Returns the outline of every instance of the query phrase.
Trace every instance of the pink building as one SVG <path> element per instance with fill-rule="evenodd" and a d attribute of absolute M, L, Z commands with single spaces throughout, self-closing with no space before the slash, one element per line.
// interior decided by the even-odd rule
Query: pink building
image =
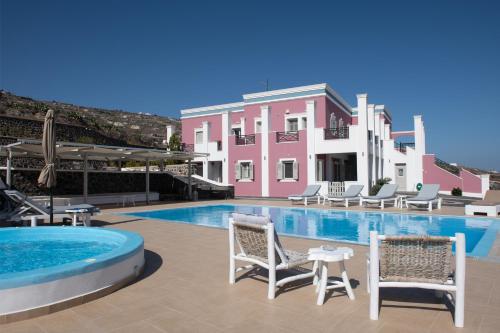
<path fill-rule="evenodd" d="M 182 138 L 185 149 L 210 154 L 206 157 L 195 159 L 199 175 L 209 180 L 225 184 L 234 184 L 236 196 L 283 197 L 303 191 L 307 184 L 320 184 L 325 195 L 331 182 L 357 183 L 364 184 L 364 195 L 376 180 L 387 176 L 399 185 L 400 191 L 415 190 L 416 184 L 424 181 L 425 130 L 421 116 L 414 116 L 414 129 L 407 131 L 392 132 L 392 117 L 384 105 L 368 104 L 367 94 L 357 94 L 357 105 L 353 108 L 327 84 L 314 85 L 243 95 L 243 102 L 181 110 Z M 473 178 L 466 181 L 477 187 Z"/>

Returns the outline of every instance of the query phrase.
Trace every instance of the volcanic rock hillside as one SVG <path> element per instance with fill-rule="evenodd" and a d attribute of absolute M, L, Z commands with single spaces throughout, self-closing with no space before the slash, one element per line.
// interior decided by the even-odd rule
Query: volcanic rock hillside
<path fill-rule="evenodd" d="M 161 147 L 166 136 L 166 126 L 171 124 L 180 130 L 180 122 L 176 119 L 145 113 L 133 113 L 120 110 L 111 110 L 89 107 L 78 106 L 72 104 L 53 101 L 41 101 L 15 95 L 5 91 L 0 91 L 0 136 L 41 139 L 41 127 L 46 110 L 52 108 L 57 112 L 58 134 L 58 140 L 100 144 L 145 146 L 152 147 Z"/>

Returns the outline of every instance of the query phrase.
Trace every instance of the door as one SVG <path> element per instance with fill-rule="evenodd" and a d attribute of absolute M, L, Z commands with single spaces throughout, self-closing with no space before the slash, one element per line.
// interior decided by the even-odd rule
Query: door
<path fill-rule="evenodd" d="M 395 182 L 398 186 L 398 190 L 403 191 L 407 190 L 406 185 L 406 164 L 396 164 L 395 169 L 395 174 L 396 172 L 395 178 Z"/>

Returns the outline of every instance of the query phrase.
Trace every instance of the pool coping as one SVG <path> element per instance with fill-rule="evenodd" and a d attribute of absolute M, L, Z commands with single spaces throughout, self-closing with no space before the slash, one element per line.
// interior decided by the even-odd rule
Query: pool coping
<path fill-rule="evenodd" d="M 227 227 L 207 225 L 205 224 L 195 224 L 183 221 L 171 220 L 156 218 L 147 218 L 133 213 L 153 212 L 176 209 L 201 207 L 222 206 L 220 205 L 233 206 L 264 207 L 287 209 L 294 209 L 305 210 L 310 209 L 314 210 L 327 211 L 333 210 L 333 211 L 357 213 L 366 213 L 419 216 L 430 217 L 434 216 L 448 218 L 476 219 L 480 220 L 482 219 L 491 220 L 492 222 L 474 248 L 466 257 L 476 260 L 481 260 L 500 263 L 500 258 L 496 257 L 484 256 L 476 255 L 479 253 L 490 252 L 496 239 L 496 233 L 500 228 L 500 220 L 496 221 L 495 217 L 481 216 L 453 215 L 451 214 L 416 214 L 412 212 L 396 212 L 364 210 L 356 210 L 340 209 L 332 207 L 328 208 L 302 206 L 302 207 L 271 205 L 265 205 L 242 203 L 229 203 L 220 202 L 216 203 L 206 203 L 199 205 L 193 205 L 165 208 L 150 210 L 144 210 L 132 212 L 110 212 L 109 214 L 121 216 L 130 216 L 153 220 L 197 226 L 227 230 Z M 353 241 L 332 239 L 317 237 L 313 238 L 280 232 L 279 234 L 284 236 L 305 239 L 344 243 L 349 244 L 354 244 L 364 246 L 369 246 L 369 243 L 362 243 Z M 485 245 L 479 243 L 485 243 L 489 244 L 487 250 L 483 250 Z M 488 232 L 488 238 L 483 239 Z M 482 247 L 478 248 L 479 244 Z"/>

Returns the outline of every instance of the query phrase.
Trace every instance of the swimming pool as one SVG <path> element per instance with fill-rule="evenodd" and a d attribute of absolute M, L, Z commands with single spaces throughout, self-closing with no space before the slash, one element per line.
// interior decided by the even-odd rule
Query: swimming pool
<path fill-rule="evenodd" d="M 66 302 L 121 284 L 138 276 L 144 264 L 143 238 L 135 233 L 113 229 L 72 227 L 38 227 L 36 228 L 8 228 L 0 229 L 0 300 L 7 300 L 0 302 L 0 320 L 3 315 L 13 319 L 17 314 L 26 317 L 28 312 L 43 307 L 51 307 L 56 303 Z"/>
<path fill-rule="evenodd" d="M 309 238 L 365 244 L 369 243 L 369 231 L 376 230 L 382 234 L 421 234 L 451 236 L 458 232 L 464 233 L 466 237 L 466 251 L 469 256 L 480 257 L 486 257 L 496 238 L 496 234 L 499 229 L 500 222 L 494 219 L 466 217 L 369 212 L 335 210 L 331 209 L 301 208 L 222 204 L 224 205 L 208 205 L 140 212 L 127 213 L 126 215 L 221 228 L 227 228 L 229 215 L 233 212 L 264 215 L 270 215 L 279 234 Z"/>

